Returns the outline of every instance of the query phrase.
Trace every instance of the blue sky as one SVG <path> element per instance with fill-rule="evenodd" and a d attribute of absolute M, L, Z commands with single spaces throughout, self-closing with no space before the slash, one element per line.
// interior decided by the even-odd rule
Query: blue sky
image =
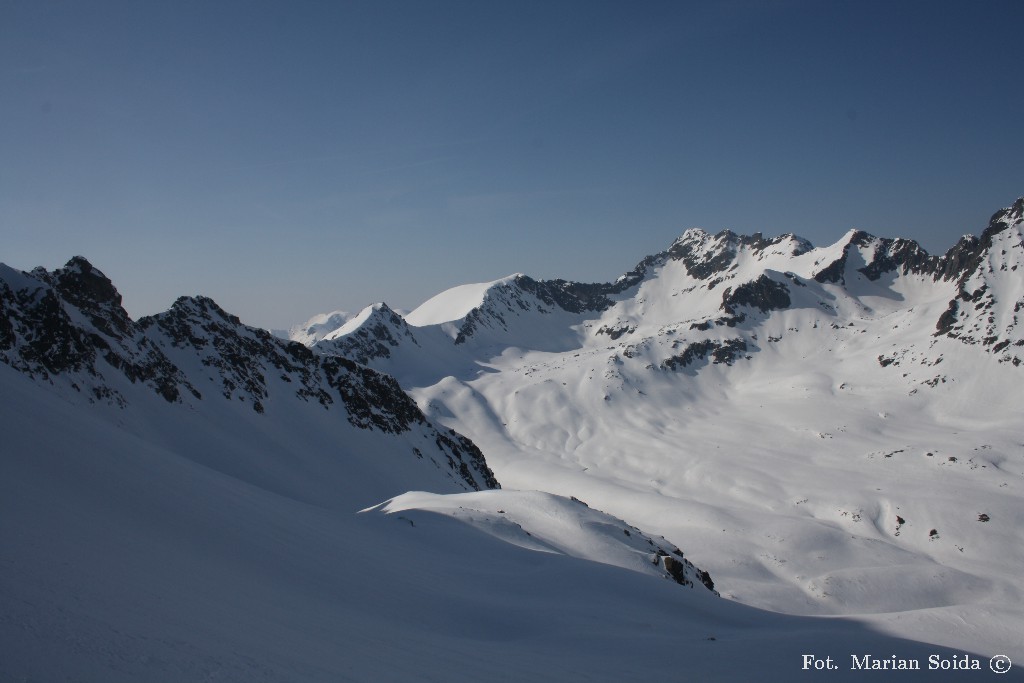
<path fill-rule="evenodd" d="M 181 294 L 206 294 L 250 324 L 279 328 L 331 309 L 356 310 L 375 300 L 408 309 L 448 286 L 518 273 L 607 282 L 688 228 L 800 234 L 816 244 L 830 244 L 853 226 L 879 235 L 914 237 L 932 252 L 943 252 L 964 232 L 980 232 L 991 213 L 1024 193 L 1024 90 L 1021 86 L 1023 5 L 1017 2 L 572 2 L 564 1 L 370 2 L 65 2 L 0 0 L 0 260 L 18 268 L 55 267 L 82 253 L 115 280 L 133 317 L 164 310 Z"/>

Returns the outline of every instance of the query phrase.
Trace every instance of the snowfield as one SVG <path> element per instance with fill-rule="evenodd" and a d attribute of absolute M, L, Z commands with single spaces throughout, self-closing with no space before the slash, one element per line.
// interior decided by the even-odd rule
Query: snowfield
<path fill-rule="evenodd" d="M 683 547 L 698 566 L 709 570 L 724 598 L 778 612 L 805 615 L 855 615 L 865 623 L 927 642 L 1023 655 L 1024 612 L 1019 577 L 1024 561 L 1024 434 L 1021 430 L 1017 314 L 1024 306 L 1023 202 L 996 215 L 982 239 L 967 237 L 940 261 L 905 240 L 880 240 L 853 230 L 832 246 L 817 248 L 791 235 L 771 240 L 689 231 L 667 250 L 603 289 L 609 301 L 586 311 L 542 301 L 529 282 L 503 280 L 475 312 L 436 316 L 476 321 L 475 329 L 462 328 L 461 363 L 425 363 L 413 345 L 399 343 L 386 358 L 369 359 L 370 364 L 396 376 L 429 416 L 466 434 L 480 445 L 504 486 L 575 496 Z M 412 334 L 425 339 L 433 329 L 419 326 Z"/>
<path fill-rule="evenodd" d="M 701 586 L 685 587 L 652 572 L 645 555 L 637 555 L 644 570 L 621 567 L 634 552 L 619 525 L 574 501 L 534 493 L 498 491 L 452 497 L 411 493 L 387 504 L 390 511 L 357 512 L 367 498 L 360 479 L 338 487 L 331 501 L 287 495 L 214 469 L 151 431 L 151 420 L 222 446 L 233 442 L 261 453 L 261 434 L 245 434 L 239 422 L 225 419 L 209 423 L 189 411 L 97 408 L 89 411 L 1 366 L 5 403 L 0 419 L 6 448 L 0 463 L 0 535 L 3 539 L 3 570 L 0 574 L 0 671 L 4 680 L 147 681 L 481 681 L 564 680 L 619 681 L 648 676 L 722 681 L 785 680 L 815 671 L 802 671 L 804 653 L 836 657 L 843 667 L 829 679 L 859 681 L 864 673 L 847 669 L 850 653 L 918 658 L 991 657 L 965 644 L 949 650 L 906 640 L 904 630 L 925 619 L 936 630 L 950 626 L 939 617 L 868 624 L 860 620 L 780 616 L 719 598 Z M 289 462 L 310 444 L 299 442 L 279 449 L 274 457 Z M 974 680 L 973 672 L 946 672 L 949 680 Z M 907 680 L 937 680 L 926 667 Z M 333 454 L 324 451 L 320 465 L 328 466 Z M 495 529 L 495 518 L 511 519 Z"/>

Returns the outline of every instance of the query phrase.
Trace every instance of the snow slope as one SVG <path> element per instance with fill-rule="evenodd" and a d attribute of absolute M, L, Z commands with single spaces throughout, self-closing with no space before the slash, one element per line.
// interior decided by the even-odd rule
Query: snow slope
<path fill-rule="evenodd" d="M 406 681 L 635 680 L 638 675 L 672 679 L 682 674 L 705 681 L 786 680 L 801 674 L 802 654 L 831 656 L 844 664 L 828 680 L 862 680 L 866 673 L 848 670 L 849 652 L 927 660 L 930 655 L 976 658 L 987 665 L 988 654 L 929 647 L 900 638 L 898 623 L 887 634 L 852 619 L 818 619 L 770 614 L 722 600 L 700 587 L 685 588 L 665 578 L 573 557 L 576 520 L 598 519 L 578 502 L 545 497 L 547 507 L 537 510 L 527 493 L 493 491 L 493 500 L 403 497 L 412 507 L 508 511 L 523 527 L 513 543 L 445 515 L 413 509 L 358 514 L 363 481 L 354 474 L 331 501 L 275 491 L 208 466 L 149 431 L 153 422 L 169 420 L 162 404 L 84 407 L 0 364 L 4 404 L 0 417 L 5 449 L 0 462 L 0 536 L 3 550 L 0 577 L 0 677 L 5 680 L 146 681 Z M 199 442 L 222 443 L 221 424 L 184 408 L 172 420 Z M 942 677 L 927 671 L 909 672 L 907 680 L 980 680 L 992 673 L 948 672 Z M 610 545 L 614 535 L 629 543 L 617 521 L 609 534 L 592 525 L 588 537 Z M 267 459 L 274 454 L 260 445 L 262 434 L 231 433 Z M 523 547 L 527 532 L 546 546 L 542 552 Z M 583 542 L 581 554 L 595 549 Z"/>
<path fill-rule="evenodd" d="M 431 298 L 410 312 L 405 318 L 410 325 L 420 327 L 458 321 L 483 303 L 487 293 L 491 288 L 505 284 L 514 280 L 519 274 L 515 274 L 490 282 L 461 285 L 445 291 Z"/>

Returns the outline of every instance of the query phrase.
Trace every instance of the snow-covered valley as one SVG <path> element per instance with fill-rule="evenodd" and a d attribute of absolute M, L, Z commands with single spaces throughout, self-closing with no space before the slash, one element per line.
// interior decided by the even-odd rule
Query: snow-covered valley
<path fill-rule="evenodd" d="M 877 625 L 897 623 L 923 641 L 1020 651 L 1024 621 L 1018 571 L 1024 563 L 1024 433 L 1021 429 L 1018 313 L 1022 307 L 1022 202 L 995 215 L 981 240 L 968 236 L 942 257 L 931 256 L 909 241 L 879 239 L 853 230 L 830 247 L 816 248 L 792 235 L 771 239 L 692 231 L 612 284 L 536 283 L 520 275 L 442 293 L 408 315 L 387 345 L 370 364 L 395 375 L 428 415 L 466 434 L 481 446 L 504 486 L 574 495 L 684 546 L 715 578 L 725 598 L 789 614 L 858 615 Z M 359 338 L 349 331 L 313 348 L 353 353 Z M 547 294 L 555 286 L 573 298 L 567 303 Z"/>
<path fill-rule="evenodd" d="M 967 238 L 940 258 L 910 243 L 851 232 L 833 246 L 816 248 L 797 237 L 763 238 L 693 231 L 606 285 L 538 280 L 520 275 L 443 292 L 404 317 L 382 303 L 356 314 L 326 314 L 290 331 L 304 346 L 246 326 L 204 297 L 180 298 L 168 313 L 130 321 L 111 282 L 82 258 L 55 272 L 0 269 L 0 378 L 4 453 L 0 461 L 0 675 L 9 680 L 438 680 L 728 680 L 859 679 L 872 674 L 855 663 L 920 663 L 907 680 L 990 680 L 994 654 L 1023 663 L 1024 463 L 1017 314 L 1024 305 L 1024 200 L 994 216 L 981 238 Z M 998 680 L 1024 679 L 1017 665 Z"/>

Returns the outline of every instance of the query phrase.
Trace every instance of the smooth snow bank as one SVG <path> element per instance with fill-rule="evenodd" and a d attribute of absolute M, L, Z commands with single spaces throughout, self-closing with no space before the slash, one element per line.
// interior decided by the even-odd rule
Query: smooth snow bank
<path fill-rule="evenodd" d="M 660 556 L 671 552 L 681 561 L 683 553 L 663 539 L 652 539 L 624 521 L 590 507 L 582 501 L 537 491 L 494 490 L 462 494 L 443 495 L 421 492 L 410 492 L 397 497 L 375 508 L 390 515 L 414 509 L 434 512 L 455 518 L 514 545 L 532 550 L 556 553 L 618 567 L 661 578 L 669 578 Z M 695 572 L 689 571 L 690 581 L 696 578 Z"/>
<path fill-rule="evenodd" d="M 513 274 L 491 282 L 467 284 L 454 287 L 438 294 L 425 302 L 415 309 L 405 317 L 408 324 L 417 327 L 440 324 L 462 319 L 471 311 L 482 304 L 487 291 L 493 287 L 513 281 L 520 274 Z"/>
<path fill-rule="evenodd" d="M 345 321 L 341 326 L 323 336 L 323 339 L 329 340 L 338 338 L 349 334 L 358 329 L 377 311 L 386 305 L 382 303 L 376 303 L 365 307 L 359 313 Z"/>

